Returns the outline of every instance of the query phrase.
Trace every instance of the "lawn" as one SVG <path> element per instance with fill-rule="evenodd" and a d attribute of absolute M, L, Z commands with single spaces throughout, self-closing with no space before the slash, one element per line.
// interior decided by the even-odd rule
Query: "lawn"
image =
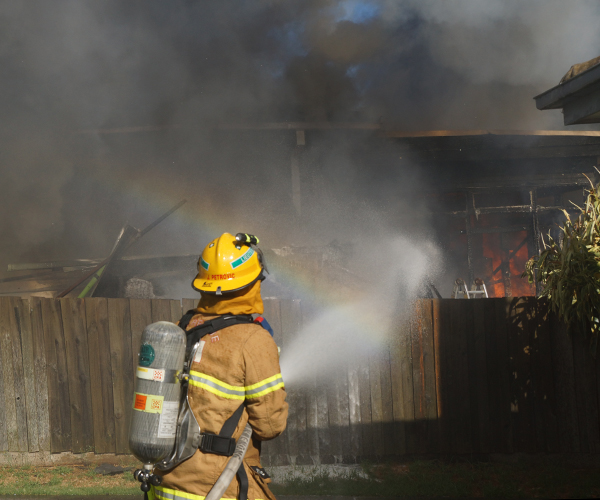
<path fill-rule="evenodd" d="M 544 463 L 452 462 L 430 460 L 405 463 L 391 463 L 383 464 L 365 463 L 361 466 L 368 475 L 357 474 L 344 478 L 332 479 L 322 472 L 311 474 L 310 469 L 301 477 L 289 480 L 284 484 L 272 484 L 272 490 L 276 495 L 394 496 L 463 498 L 467 497 L 490 498 L 600 498 L 600 468 L 590 465 L 572 465 Z M 0 467 L 0 491 L 5 495 L 140 495 L 139 484 L 134 480 L 130 471 L 112 476 L 99 475 L 94 471 L 96 465 L 40 467 L 27 466 L 15 467 Z"/>

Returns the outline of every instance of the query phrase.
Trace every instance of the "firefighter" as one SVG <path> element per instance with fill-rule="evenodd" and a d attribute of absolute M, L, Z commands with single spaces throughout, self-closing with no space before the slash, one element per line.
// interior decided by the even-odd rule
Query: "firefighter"
<path fill-rule="evenodd" d="M 202 294 L 198 307 L 188 312 L 180 321 L 180 326 L 186 331 L 189 345 L 203 328 L 216 323 L 220 328 L 202 337 L 203 344 L 200 353 L 195 355 L 191 368 L 188 392 L 190 405 L 202 432 L 202 442 L 194 455 L 171 470 L 164 472 L 161 485 L 154 487 L 150 495 L 157 499 L 203 500 L 224 470 L 235 444 L 248 422 L 252 428 L 252 439 L 236 478 L 231 483 L 221 498 L 242 500 L 275 499 L 268 487 L 270 479 L 260 464 L 261 442 L 275 438 L 285 430 L 288 409 L 283 381 L 280 373 L 278 349 L 269 331 L 251 316 L 263 314 L 263 304 L 260 291 L 265 269 L 262 253 L 256 246 L 258 240 L 255 236 L 239 234 L 235 237 L 226 233 L 207 245 L 199 259 L 197 276 L 191 285 Z"/>

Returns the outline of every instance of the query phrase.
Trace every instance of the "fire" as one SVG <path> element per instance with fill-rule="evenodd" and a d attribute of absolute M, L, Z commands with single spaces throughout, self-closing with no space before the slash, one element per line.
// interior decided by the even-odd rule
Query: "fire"
<path fill-rule="evenodd" d="M 508 233 L 487 233 L 482 235 L 483 249 L 483 256 L 491 259 L 492 265 L 492 276 L 486 276 L 486 286 L 490 297 L 521 296 L 535 296 L 535 288 L 529 284 L 525 278 L 520 278 L 529 257 L 527 242 L 528 235 L 527 231 Z"/>

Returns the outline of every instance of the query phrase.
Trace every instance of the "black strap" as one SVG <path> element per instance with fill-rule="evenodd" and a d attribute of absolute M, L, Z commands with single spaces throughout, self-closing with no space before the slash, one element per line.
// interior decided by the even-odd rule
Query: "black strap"
<path fill-rule="evenodd" d="M 220 432 L 219 431 L 219 436 L 227 437 L 231 437 L 234 433 L 237 426 L 242 416 L 244 408 L 244 402 L 238 408 L 232 415 L 232 416 L 227 419 L 223 425 Z"/>
<path fill-rule="evenodd" d="M 189 353 L 193 345 L 206 335 L 214 333 L 222 329 L 239 324 L 249 324 L 255 322 L 251 315 L 224 315 L 210 320 L 187 331 L 186 330 L 187 340 L 187 352 Z M 194 314 L 188 318 L 190 311 L 180 319 L 180 326 L 185 330 Z"/>
<path fill-rule="evenodd" d="M 236 474 L 240 483 L 239 500 L 247 500 L 248 496 L 248 486 L 249 488 L 248 478 L 247 474 L 245 470 L 243 460 Z"/>
<path fill-rule="evenodd" d="M 244 402 L 238 408 L 224 423 L 218 435 L 202 432 L 199 448 L 202 452 L 226 456 L 232 456 L 235 450 L 236 442 L 232 437 L 239 422 L 242 416 L 244 408 Z"/>

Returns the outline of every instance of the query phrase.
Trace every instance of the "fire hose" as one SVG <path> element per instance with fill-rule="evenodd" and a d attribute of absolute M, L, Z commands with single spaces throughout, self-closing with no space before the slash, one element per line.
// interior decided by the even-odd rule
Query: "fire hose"
<path fill-rule="evenodd" d="M 252 431 L 250 424 L 247 424 L 238 441 L 234 453 L 228 463 L 221 475 L 218 479 L 205 498 L 205 500 L 220 500 L 232 481 L 240 467 L 250 442 Z"/>

